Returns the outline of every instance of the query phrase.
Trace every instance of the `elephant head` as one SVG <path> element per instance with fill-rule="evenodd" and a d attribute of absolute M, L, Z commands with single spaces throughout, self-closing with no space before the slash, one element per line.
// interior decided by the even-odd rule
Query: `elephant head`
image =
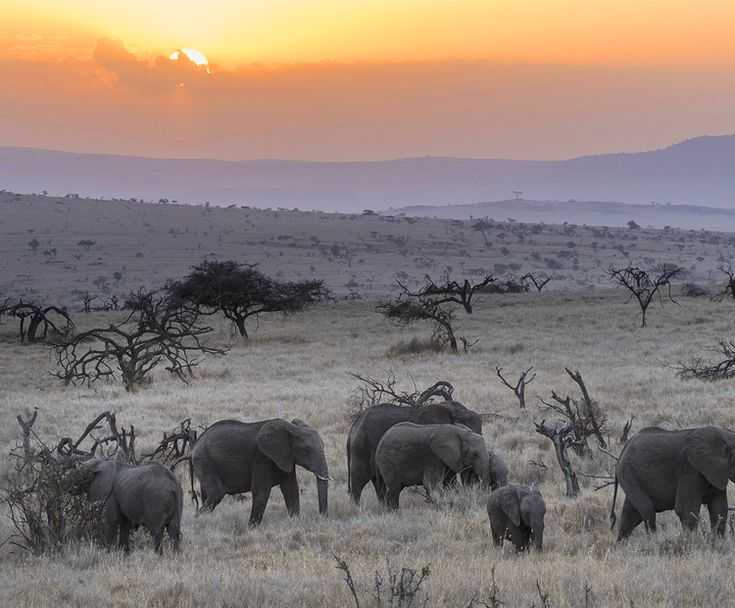
<path fill-rule="evenodd" d="M 735 432 L 715 427 L 703 427 L 694 430 L 689 438 L 684 450 L 684 454 L 688 464 L 704 476 L 709 483 L 721 490 L 726 489 L 728 480 L 735 482 Z"/>
<path fill-rule="evenodd" d="M 516 527 L 524 527 L 529 529 L 534 547 L 538 550 L 542 550 L 544 529 L 545 503 L 542 496 L 538 490 L 512 486 L 513 491 L 506 491 L 501 494 L 501 505 L 504 512 Z"/>
<path fill-rule="evenodd" d="M 116 472 L 119 465 L 115 460 L 101 459 L 92 459 L 76 467 L 70 476 L 70 494 L 77 494 L 86 493 L 90 501 L 95 501 L 106 500 L 111 493 Z"/>
<path fill-rule="evenodd" d="M 488 451 L 489 455 L 489 462 L 490 484 L 492 490 L 495 490 L 508 484 L 508 467 L 502 458 L 496 453 L 492 451 Z"/>
<path fill-rule="evenodd" d="M 482 434 L 482 423 L 480 415 L 456 401 L 448 401 L 439 406 L 446 410 L 452 423 L 465 425 L 475 433 Z"/>
<path fill-rule="evenodd" d="M 284 420 L 274 420 L 262 426 L 256 440 L 258 449 L 275 463 L 283 472 L 291 472 L 297 464 L 313 473 L 317 481 L 319 511 L 322 515 L 327 515 L 329 474 L 324 449 L 324 445 L 317 431 L 301 420 L 295 419 L 291 422 Z"/>
<path fill-rule="evenodd" d="M 462 425 L 445 425 L 433 434 L 429 443 L 431 449 L 434 453 L 451 471 L 458 472 L 467 469 L 472 470 L 482 482 L 483 487 L 488 487 L 490 483 L 489 457 L 484 440 L 481 435 L 473 432 Z"/>

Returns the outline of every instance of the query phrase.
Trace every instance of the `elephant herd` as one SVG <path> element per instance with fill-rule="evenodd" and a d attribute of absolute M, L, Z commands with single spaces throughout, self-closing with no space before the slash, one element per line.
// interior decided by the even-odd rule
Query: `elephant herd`
<path fill-rule="evenodd" d="M 458 482 L 475 484 L 492 491 L 486 504 L 493 541 L 498 547 L 508 538 L 517 549 L 542 548 L 546 507 L 538 489 L 508 484 L 508 469 L 500 456 L 486 447 L 480 415 L 455 401 L 416 407 L 381 405 L 368 408 L 355 417 L 347 439 L 348 491 L 354 503 L 359 504 L 364 487 L 371 482 L 380 502 L 389 509 L 398 509 L 401 490 L 410 486 L 423 486 L 429 497 L 439 488 Z M 656 529 L 656 513 L 674 509 L 686 530 L 697 526 L 701 505 L 707 505 L 713 531 L 724 534 L 728 509 L 726 489 L 728 480 L 735 480 L 735 432 L 714 426 L 675 431 L 646 427 L 627 442 L 617 463 L 611 520 L 614 527 L 618 484 L 626 491 L 617 540 L 624 540 L 641 521 L 649 532 Z M 250 423 L 224 419 L 208 427 L 191 449 L 190 468 L 192 488 L 197 478 L 203 503 L 198 512 L 212 512 L 226 494 L 252 493 L 250 526 L 260 524 L 273 487 L 278 485 L 290 516 L 299 514 L 299 489 L 295 469 L 297 465 L 315 474 L 320 514 L 327 515 L 329 473 L 323 443 L 317 431 L 301 420 L 273 419 Z M 102 510 L 106 543 L 129 550 L 129 532 L 142 524 L 151 534 L 160 554 L 164 529 L 178 550 L 183 502 L 182 486 L 172 472 L 160 464 L 127 465 L 111 460 L 93 460 L 82 465 L 76 473 L 75 492 L 86 492 L 91 501 L 105 501 Z"/>

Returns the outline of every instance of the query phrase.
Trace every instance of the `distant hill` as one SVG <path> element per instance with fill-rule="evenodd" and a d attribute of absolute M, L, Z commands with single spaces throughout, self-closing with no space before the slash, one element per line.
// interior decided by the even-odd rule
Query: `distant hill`
<path fill-rule="evenodd" d="M 735 208 L 735 135 L 691 139 L 663 149 L 646 152 L 588 156 L 562 161 L 528 161 L 426 157 L 372 162 L 313 162 L 270 160 L 229 161 L 184 159 L 160 159 L 94 154 L 83 154 L 5 147 L 0 147 L 0 188 L 23 192 L 77 193 L 86 196 L 179 200 L 186 203 L 241 204 L 263 207 L 292 207 L 353 212 L 366 208 L 382 209 L 412 205 L 464 204 L 509 198 L 515 190 L 528 199 L 619 201 L 638 204 L 666 203 Z"/>
<path fill-rule="evenodd" d="M 688 205 L 658 204 L 639 205 L 614 202 L 580 201 L 574 200 L 562 201 L 512 199 L 463 205 L 413 205 L 389 210 L 390 213 L 412 217 L 427 217 L 445 219 L 455 219 L 488 218 L 501 221 L 513 220 L 521 222 L 544 222 L 552 224 L 564 223 L 622 227 L 627 225 L 631 220 L 640 225 L 656 228 L 672 227 L 726 231 L 735 232 L 735 209 Z"/>

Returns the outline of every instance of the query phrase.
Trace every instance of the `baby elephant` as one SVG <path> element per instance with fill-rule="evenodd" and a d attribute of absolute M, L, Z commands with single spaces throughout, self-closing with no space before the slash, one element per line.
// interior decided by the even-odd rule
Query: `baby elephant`
<path fill-rule="evenodd" d="M 536 550 L 542 550 L 544 529 L 545 503 L 542 496 L 538 490 L 516 485 L 508 485 L 493 492 L 488 501 L 487 509 L 491 527 L 493 539 L 496 546 L 501 547 L 505 538 L 511 540 L 517 550 L 522 551 L 528 549 L 531 539 Z"/>
<path fill-rule="evenodd" d="M 465 470 L 471 470 L 486 488 L 490 483 L 490 458 L 483 437 L 463 425 L 455 424 L 420 425 L 408 422 L 393 425 L 382 437 L 376 449 L 375 462 L 380 481 L 386 487 L 385 502 L 390 509 L 399 508 L 399 496 L 402 489 L 409 486 L 423 485 L 429 494 L 444 481 L 447 471 L 455 473 Z"/>
<path fill-rule="evenodd" d="M 143 524 L 153 537 L 156 551 L 161 554 L 164 527 L 176 551 L 180 541 L 180 526 L 183 507 L 183 492 L 180 484 L 171 471 L 157 463 L 136 466 L 124 464 L 116 461 L 99 459 L 83 464 L 77 472 L 75 490 L 79 492 L 86 492 L 90 501 L 103 501 L 104 534 L 107 546 L 113 546 L 119 531 L 118 546 L 129 552 L 129 531 Z"/>

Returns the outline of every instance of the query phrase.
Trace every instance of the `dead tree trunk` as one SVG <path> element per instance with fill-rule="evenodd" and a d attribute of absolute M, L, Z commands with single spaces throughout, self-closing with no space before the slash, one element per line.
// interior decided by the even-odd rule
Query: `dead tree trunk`
<path fill-rule="evenodd" d="M 572 425 L 560 423 L 552 427 L 547 425 L 543 419 L 540 424 L 535 422 L 536 432 L 550 439 L 554 446 L 558 463 L 565 479 L 566 489 L 566 496 L 572 498 L 576 497 L 579 492 L 579 484 L 577 475 L 573 469 L 567 453 L 567 448 L 575 443 L 574 432 Z"/>
<path fill-rule="evenodd" d="M 502 368 L 496 365 L 496 373 L 501 382 L 514 393 L 519 402 L 520 409 L 526 409 L 525 396 L 525 389 L 536 377 L 535 373 L 532 374 L 530 378 L 528 377 L 534 367 L 530 367 L 522 372 L 515 386 L 509 383 L 502 374 Z"/>

